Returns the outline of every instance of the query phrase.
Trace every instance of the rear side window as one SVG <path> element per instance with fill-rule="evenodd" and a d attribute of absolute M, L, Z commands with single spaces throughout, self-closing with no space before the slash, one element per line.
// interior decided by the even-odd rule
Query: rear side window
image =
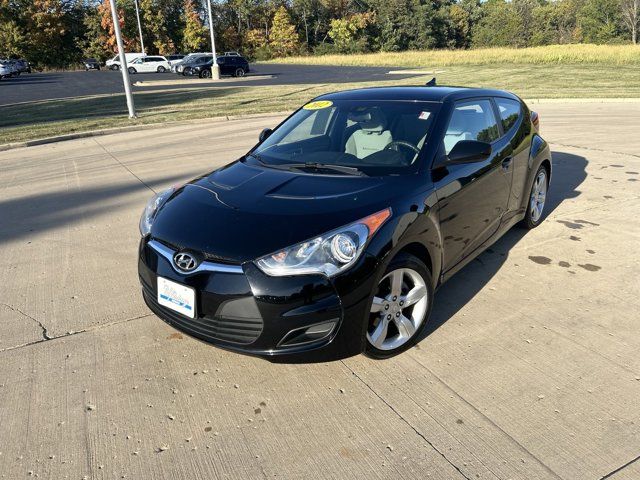
<path fill-rule="evenodd" d="M 445 151 L 447 155 L 459 141 L 466 140 L 475 140 L 490 143 L 498 139 L 499 133 L 497 121 L 490 100 L 478 100 L 468 101 L 457 103 L 453 111 L 444 139 Z"/>
<path fill-rule="evenodd" d="M 520 102 L 513 100 L 501 98 L 495 98 L 499 110 L 503 129 L 505 133 L 511 129 L 517 122 L 521 114 L 521 106 Z"/>

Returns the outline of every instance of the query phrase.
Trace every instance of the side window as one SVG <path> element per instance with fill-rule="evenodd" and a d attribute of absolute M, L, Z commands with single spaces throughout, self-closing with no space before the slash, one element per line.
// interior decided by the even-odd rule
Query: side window
<path fill-rule="evenodd" d="M 476 140 L 491 143 L 499 138 L 499 131 L 498 126 L 490 100 L 474 100 L 457 103 L 455 107 L 448 125 L 444 139 L 445 153 L 448 154 L 459 141 L 466 140 Z"/>
<path fill-rule="evenodd" d="M 495 98 L 499 110 L 504 133 L 511 129 L 517 122 L 521 114 L 521 106 L 520 102 L 513 100 L 501 98 Z"/>

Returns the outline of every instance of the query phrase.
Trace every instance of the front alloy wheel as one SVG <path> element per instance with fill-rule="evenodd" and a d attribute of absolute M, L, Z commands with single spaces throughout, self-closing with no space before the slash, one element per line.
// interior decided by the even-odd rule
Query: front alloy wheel
<path fill-rule="evenodd" d="M 426 325 L 431 310 L 432 298 L 432 289 L 430 285 L 431 276 L 425 265 L 415 257 L 405 254 L 399 254 L 390 264 L 385 274 L 380 281 L 373 296 L 366 337 L 367 341 L 366 354 L 375 358 L 386 358 L 394 355 L 408 348 L 414 344 Z"/>
<path fill-rule="evenodd" d="M 129 74 L 136 74 L 137 72 L 135 68 L 133 67 L 129 67 L 128 70 Z"/>
<path fill-rule="evenodd" d="M 200 77 L 203 78 L 207 78 L 207 79 L 212 77 L 212 74 L 210 70 L 204 70 L 200 73 Z"/>
<path fill-rule="evenodd" d="M 244 69 L 242 68 L 237 68 L 234 73 L 234 76 L 237 77 L 244 77 L 245 73 Z"/>

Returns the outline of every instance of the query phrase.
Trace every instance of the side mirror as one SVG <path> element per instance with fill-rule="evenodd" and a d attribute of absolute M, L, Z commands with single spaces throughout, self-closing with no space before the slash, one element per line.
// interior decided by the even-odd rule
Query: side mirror
<path fill-rule="evenodd" d="M 449 153 L 447 157 L 447 164 L 461 164 L 478 162 L 488 159 L 493 149 L 489 143 L 473 140 L 462 140 L 457 143 Z"/>
<path fill-rule="evenodd" d="M 264 128 L 259 135 L 259 142 L 263 142 L 265 140 L 272 134 L 273 130 L 269 128 Z"/>

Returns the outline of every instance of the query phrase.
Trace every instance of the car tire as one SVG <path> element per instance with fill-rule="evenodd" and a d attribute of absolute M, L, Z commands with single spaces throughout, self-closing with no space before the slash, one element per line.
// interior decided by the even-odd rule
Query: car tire
<path fill-rule="evenodd" d="M 157 72 L 160 73 L 164 73 L 166 72 L 166 68 L 162 66 L 160 66 L 157 68 Z"/>
<path fill-rule="evenodd" d="M 114 65 L 110 68 L 115 71 L 119 71 L 120 70 L 120 66 L 118 65 Z"/>
<path fill-rule="evenodd" d="M 133 67 L 129 67 L 128 70 L 129 74 L 136 74 L 137 72 L 137 70 Z"/>
<path fill-rule="evenodd" d="M 204 71 L 200 72 L 200 78 L 204 78 L 208 79 L 212 77 L 212 72 L 209 70 L 202 70 Z"/>
<path fill-rule="evenodd" d="M 245 70 L 242 68 L 237 68 L 235 71 L 233 76 L 236 77 L 244 77 L 245 75 Z"/>
<path fill-rule="evenodd" d="M 548 193 L 549 179 L 549 173 L 546 165 L 541 165 L 536 172 L 528 200 L 527 208 L 524 219 L 520 222 L 520 226 L 526 229 L 532 229 L 538 226 L 544 218 L 544 207 L 546 203 L 546 198 Z"/>
<path fill-rule="evenodd" d="M 394 356 L 406 350 L 415 344 L 425 329 L 430 317 L 433 303 L 433 288 L 431 284 L 432 275 L 427 266 L 415 256 L 405 253 L 399 253 L 389 264 L 371 294 L 369 313 L 365 335 L 365 354 L 371 358 L 382 359 Z"/>

